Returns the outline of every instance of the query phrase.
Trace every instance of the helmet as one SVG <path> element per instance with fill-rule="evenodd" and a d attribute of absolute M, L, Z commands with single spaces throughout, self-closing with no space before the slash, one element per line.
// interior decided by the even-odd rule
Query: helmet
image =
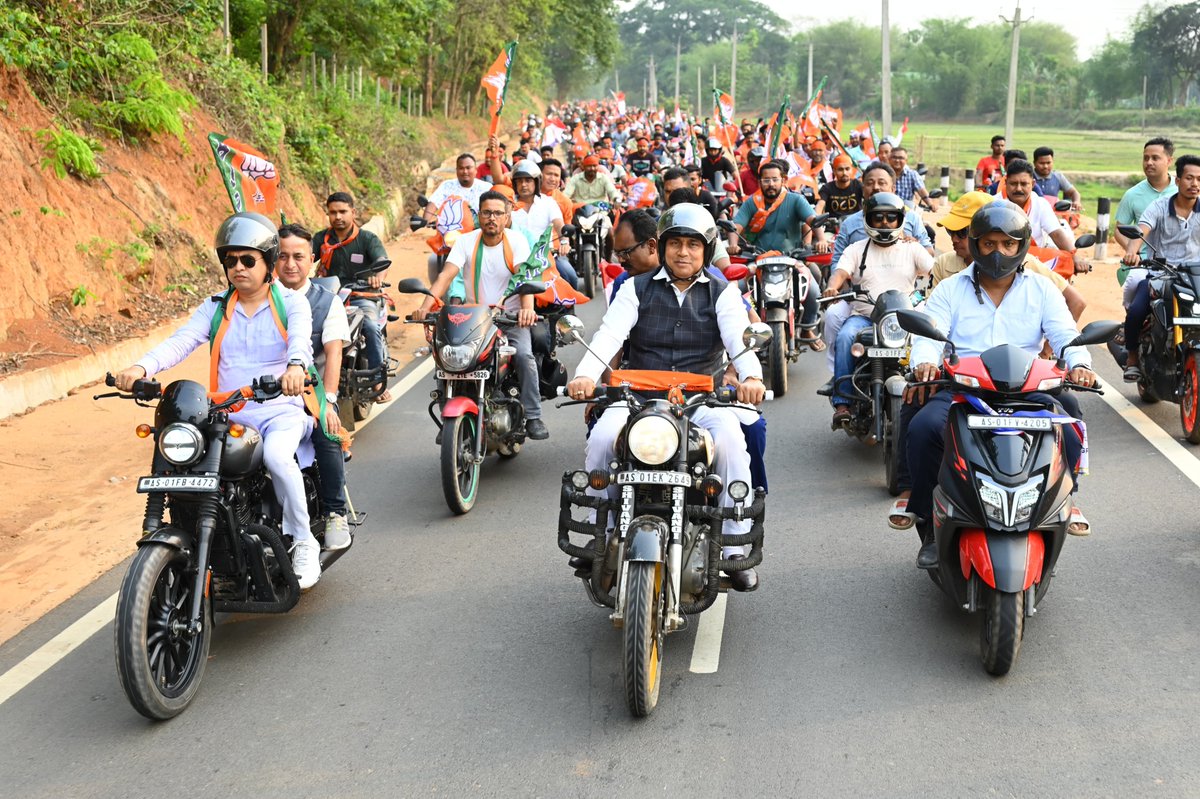
<path fill-rule="evenodd" d="M 748 151 L 748 158 L 756 158 L 760 160 L 766 156 L 766 149 L 761 146 L 755 146 Z"/>
<path fill-rule="evenodd" d="M 865 230 L 870 239 L 878 244 L 886 246 L 890 245 L 897 241 L 901 235 L 904 217 L 906 210 L 905 204 L 898 195 L 888 192 L 878 192 L 865 201 L 863 214 Z M 876 216 L 883 213 L 896 213 L 901 223 L 894 229 L 876 227 L 872 224 Z"/>
<path fill-rule="evenodd" d="M 710 137 L 707 142 L 706 149 L 721 149 L 722 146 L 719 140 L 715 137 Z"/>
<path fill-rule="evenodd" d="M 1031 242 L 1031 226 L 1028 218 L 1018 206 L 1005 200 L 996 200 L 978 210 L 971 219 L 968 236 L 969 249 L 977 271 L 994 279 L 1000 279 L 1006 277 L 1019 269 L 1028 253 Z M 983 256 L 979 249 L 979 239 L 992 232 L 1001 233 L 1020 244 L 1015 255 L 1006 255 L 999 250 Z"/>
<path fill-rule="evenodd" d="M 268 267 L 268 275 L 272 271 L 279 255 L 280 241 L 275 224 L 264 215 L 252 212 L 241 212 L 228 217 L 219 227 L 215 237 L 215 248 L 218 259 L 223 260 L 227 251 L 237 249 L 252 249 L 261 252 Z"/>
<path fill-rule="evenodd" d="M 541 172 L 539 166 L 527 158 L 514 165 L 511 175 L 511 179 L 514 189 L 516 180 L 520 178 L 529 178 L 534 180 L 534 195 L 540 194 Z"/>
<path fill-rule="evenodd" d="M 711 214 L 704 206 L 692 203 L 682 203 L 673 206 L 663 213 L 658 221 L 657 236 L 660 248 L 665 248 L 668 238 L 679 237 L 695 238 L 703 242 L 705 267 L 711 263 L 717 238 L 717 227 Z"/>

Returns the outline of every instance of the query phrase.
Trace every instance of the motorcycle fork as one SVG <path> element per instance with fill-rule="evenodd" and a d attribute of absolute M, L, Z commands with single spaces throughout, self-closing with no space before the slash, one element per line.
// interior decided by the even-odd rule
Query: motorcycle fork
<path fill-rule="evenodd" d="M 874 420 L 875 436 L 877 441 L 884 441 L 884 416 L 885 412 L 883 400 L 884 381 L 883 377 L 884 367 L 882 359 L 874 359 L 871 364 L 872 392 L 872 398 L 874 413 Z M 893 420 L 893 424 L 898 424 L 900 420 Z"/>
<path fill-rule="evenodd" d="M 203 603 L 208 594 L 209 584 L 209 564 L 211 545 L 221 507 L 218 497 L 214 494 L 207 497 L 201 502 L 197 520 L 198 538 L 196 552 L 196 571 L 190 605 L 187 633 L 192 636 L 200 634 L 203 627 Z M 228 418 L 223 416 L 213 422 L 210 428 L 212 435 L 209 451 L 204 464 L 204 471 L 209 474 L 219 475 L 225 436 L 229 428 Z"/>
<path fill-rule="evenodd" d="M 486 436 L 484 428 L 486 412 L 485 399 L 487 388 L 487 380 L 479 380 L 477 405 L 478 409 L 477 424 L 474 458 L 476 463 L 481 463 L 484 457 L 484 453 L 486 445 Z"/>
<path fill-rule="evenodd" d="M 669 596 L 665 616 L 664 631 L 670 632 L 680 629 L 687 623 L 679 610 L 679 601 L 681 586 L 682 552 L 685 503 L 685 490 L 681 485 L 672 488 L 672 511 L 668 549 L 668 565 L 671 590 Z"/>
<path fill-rule="evenodd" d="M 635 487 L 630 484 L 621 485 L 621 508 L 617 524 L 618 547 L 617 558 L 618 568 L 616 592 L 616 599 L 613 612 L 609 617 L 615 628 L 619 629 L 623 627 L 628 568 L 628 564 L 624 556 L 627 539 L 627 533 L 629 526 L 633 519 L 635 492 Z"/>

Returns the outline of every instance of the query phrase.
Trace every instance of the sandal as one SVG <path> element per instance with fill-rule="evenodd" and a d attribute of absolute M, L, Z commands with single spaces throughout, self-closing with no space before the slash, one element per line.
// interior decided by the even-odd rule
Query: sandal
<path fill-rule="evenodd" d="M 1135 383 L 1142 379 L 1142 373 L 1138 364 L 1133 364 L 1125 367 L 1123 374 L 1123 378 L 1125 382 Z"/>
<path fill-rule="evenodd" d="M 808 346 L 813 352 L 821 352 L 826 349 L 826 345 L 822 338 L 818 336 L 811 337 L 801 336 L 799 340 L 803 345 Z"/>
<path fill-rule="evenodd" d="M 1090 524 L 1079 507 L 1073 505 L 1068 523 L 1067 532 L 1072 535 L 1082 537 L 1090 535 Z"/>
<path fill-rule="evenodd" d="M 391 402 L 393 398 L 389 390 L 385 389 L 375 400 L 376 404 L 381 404 Z"/>
<path fill-rule="evenodd" d="M 894 501 L 888 516 L 888 523 L 891 528 L 898 530 L 909 530 L 915 525 L 917 516 L 907 510 L 908 498 L 899 498 Z"/>
<path fill-rule="evenodd" d="M 847 408 L 843 408 L 843 409 L 835 411 L 832 418 L 831 425 L 831 429 L 835 431 L 843 428 L 851 419 L 851 411 Z"/>

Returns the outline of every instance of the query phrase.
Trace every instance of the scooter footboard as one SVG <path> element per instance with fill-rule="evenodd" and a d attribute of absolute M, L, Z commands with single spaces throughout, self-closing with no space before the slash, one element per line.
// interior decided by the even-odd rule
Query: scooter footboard
<path fill-rule="evenodd" d="M 708 523 L 712 540 L 721 547 L 728 547 L 750 545 L 752 550 L 744 558 L 735 560 L 721 558 L 717 565 L 717 569 L 726 573 L 754 568 L 761 563 L 763 555 L 765 504 L 765 490 L 757 488 L 752 504 L 732 507 L 714 507 L 699 505 L 690 505 L 685 509 L 689 519 L 695 523 Z M 747 520 L 751 522 L 750 532 L 743 534 L 724 534 L 723 525 L 724 520 Z"/>

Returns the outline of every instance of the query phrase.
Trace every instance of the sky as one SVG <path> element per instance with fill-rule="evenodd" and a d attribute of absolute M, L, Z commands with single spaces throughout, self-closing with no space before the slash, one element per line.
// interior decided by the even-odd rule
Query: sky
<path fill-rule="evenodd" d="M 1079 60 L 1085 60 L 1101 47 L 1107 37 L 1119 38 L 1142 6 L 1146 4 L 1145 0 L 1020 0 L 1022 19 L 1032 16 L 1034 20 L 1058 24 L 1077 35 Z M 1011 20 L 1018 0 L 1001 0 L 991 3 L 980 3 L 969 0 L 890 0 L 889 11 L 892 26 L 907 29 L 917 27 L 921 20 L 929 18 L 965 18 L 978 23 L 998 22 L 1001 16 Z M 821 20 L 799 14 L 795 0 L 762 0 L 765 4 L 798 29 L 847 16 L 836 12 Z M 866 0 L 856 5 L 861 12 L 859 19 L 867 24 L 879 25 L 881 21 L 881 0 Z M 1164 3 L 1160 0 L 1155 5 L 1179 5 L 1178 1 Z"/>

